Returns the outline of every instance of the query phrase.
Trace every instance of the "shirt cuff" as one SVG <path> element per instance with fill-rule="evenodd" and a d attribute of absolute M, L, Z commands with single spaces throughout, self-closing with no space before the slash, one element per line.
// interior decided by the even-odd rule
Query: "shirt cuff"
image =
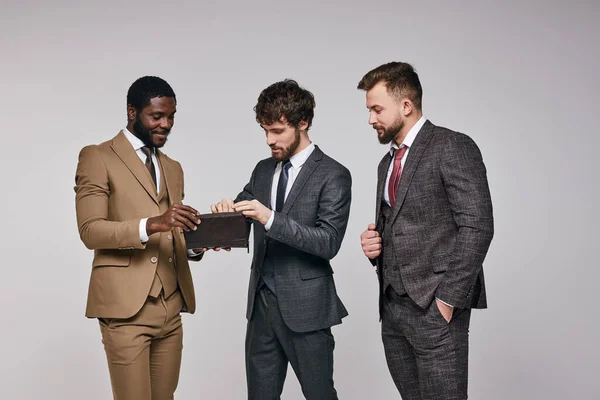
<path fill-rule="evenodd" d="M 188 257 L 196 257 L 204 253 L 201 252 L 199 253 L 194 252 L 193 249 L 187 249 L 187 253 Z"/>
<path fill-rule="evenodd" d="M 148 241 L 149 239 L 146 229 L 146 225 L 148 218 L 144 218 L 140 220 L 139 229 L 139 234 L 141 243 L 144 243 Z"/>
<path fill-rule="evenodd" d="M 273 223 L 274 219 L 275 212 L 271 210 L 271 215 L 269 219 L 265 225 L 265 230 L 268 231 L 271 227 Z"/>
<path fill-rule="evenodd" d="M 453 308 L 455 307 L 447 303 L 436 297 L 436 301 L 437 300 L 450 307 L 454 307 Z"/>

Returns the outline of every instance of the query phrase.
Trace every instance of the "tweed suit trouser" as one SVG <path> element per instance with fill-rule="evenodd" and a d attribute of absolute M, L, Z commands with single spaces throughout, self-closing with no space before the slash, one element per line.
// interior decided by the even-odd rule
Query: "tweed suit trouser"
<path fill-rule="evenodd" d="M 383 297 L 382 324 L 382 338 L 389 370 L 403 400 L 467 400 L 468 362 L 468 336 L 470 317 L 470 309 L 455 309 L 449 324 L 440 312 L 434 299 L 427 309 L 423 310 L 406 295 L 398 295 L 389 286 Z"/>

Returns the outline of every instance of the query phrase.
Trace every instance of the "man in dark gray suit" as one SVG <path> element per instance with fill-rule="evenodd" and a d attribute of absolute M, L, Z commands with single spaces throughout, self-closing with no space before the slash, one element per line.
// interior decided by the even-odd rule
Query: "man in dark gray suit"
<path fill-rule="evenodd" d="M 444 399 L 467 399 L 468 357 L 468 333 L 471 308 L 486 308 L 486 295 L 482 265 L 493 235 L 492 205 L 482 155 L 473 140 L 464 134 L 434 125 L 423 117 L 421 106 L 422 90 L 418 75 L 408 63 L 391 62 L 368 72 L 358 84 L 358 89 L 365 90 L 367 107 L 370 113 L 369 123 L 376 130 L 380 143 L 392 145 L 379 164 L 376 204 L 376 224 L 371 224 L 361 236 L 362 247 L 365 254 L 377 268 L 380 286 L 380 315 L 382 322 L 382 337 L 389 370 L 403 400 Z"/>
<path fill-rule="evenodd" d="M 267 143 L 271 149 L 271 157 L 261 161 L 256 165 L 249 182 L 235 200 L 226 199 L 210 207 L 213 212 L 237 211 L 254 220 L 254 250 L 248 296 L 246 346 L 246 368 L 249 399 L 271 400 L 280 398 L 289 361 L 294 370 L 306 399 L 338 399 L 333 380 L 333 360 L 334 340 L 330 327 L 339 324 L 348 313 L 337 295 L 330 260 L 337 254 L 346 230 L 351 200 L 351 175 L 345 167 L 326 155 L 310 141 L 307 133 L 312 123 L 315 104 L 313 95 L 290 79 L 271 85 L 260 94 L 255 110 L 257 121 L 265 131 Z"/>

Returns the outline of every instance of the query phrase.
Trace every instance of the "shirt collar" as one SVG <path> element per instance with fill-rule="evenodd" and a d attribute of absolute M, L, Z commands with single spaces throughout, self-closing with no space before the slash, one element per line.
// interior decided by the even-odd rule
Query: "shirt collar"
<path fill-rule="evenodd" d="M 298 153 L 289 158 L 293 168 L 294 167 L 296 169 L 302 166 L 315 149 L 315 145 L 311 142 L 307 147 Z"/>
<path fill-rule="evenodd" d="M 424 116 L 422 116 L 409 131 L 406 136 L 401 146 L 399 146 L 393 141 L 391 142 L 390 155 L 398 148 L 404 146 L 411 147 L 418 133 L 421 129 L 427 120 Z"/>
<path fill-rule="evenodd" d="M 128 140 L 134 149 L 136 151 L 140 149 L 146 145 L 137 137 L 126 128 L 124 128 L 123 131 L 125 136 Z M 150 149 L 153 151 L 154 153 L 154 149 Z"/>

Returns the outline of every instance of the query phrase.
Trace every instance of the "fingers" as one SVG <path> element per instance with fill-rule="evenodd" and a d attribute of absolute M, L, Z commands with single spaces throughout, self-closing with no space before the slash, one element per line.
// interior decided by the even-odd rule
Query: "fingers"
<path fill-rule="evenodd" d="M 379 238 L 361 242 L 362 248 L 364 252 L 379 251 L 381 250 L 381 239 Z"/>
<path fill-rule="evenodd" d="M 368 225 L 368 231 L 375 231 L 376 229 L 376 225 L 371 223 L 371 224 Z"/>
<path fill-rule="evenodd" d="M 218 203 L 211 205 L 211 212 L 215 213 L 230 212 L 234 211 L 233 206 L 233 201 L 230 199 L 224 199 Z"/>
<path fill-rule="evenodd" d="M 240 208 L 245 207 L 251 202 L 249 201 L 241 201 L 232 205 L 233 209 L 237 212 L 241 211 L 240 210 Z"/>
<path fill-rule="evenodd" d="M 361 235 L 361 241 L 367 239 L 371 239 L 380 237 L 378 232 L 377 231 L 369 230 L 365 230 Z"/>
<path fill-rule="evenodd" d="M 368 258 L 373 259 L 378 257 L 381 253 L 382 244 L 382 239 L 377 231 L 371 230 L 368 229 L 361 234 L 361 243 L 362 249 L 364 253 Z M 373 224 L 369 225 L 369 229 L 370 228 Z"/>
<path fill-rule="evenodd" d="M 172 209 L 180 211 L 183 211 L 193 215 L 196 216 L 200 214 L 197 210 L 189 206 L 181 204 L 173 204 L 172 207 Z"/>
<path fill-rule="evenodd" d="M 196 230 L 197 226 L 200 222 L 200 220 L 189 212 L 176 209 L 175 208 L 170 216 L 169 222 L 172 227 L 180 227 L 187 231 L 192 230 Z"/>

